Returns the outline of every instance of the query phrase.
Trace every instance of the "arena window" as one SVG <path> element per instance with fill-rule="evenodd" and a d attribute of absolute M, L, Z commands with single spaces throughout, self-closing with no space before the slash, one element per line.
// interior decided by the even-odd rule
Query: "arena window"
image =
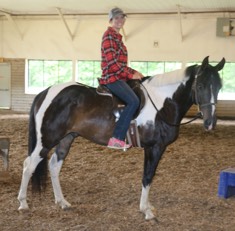
<path fill-rule="evenodd" d="M 26 78 L 25 89 L 26 93 L 31 94 L 36 94 L 48 87 L 52 85 L 64 82 L 68 82 L 72 80 L 72 76 L 73 68 L 72 61 L 68 60 L 28 60 L 26 63 L 27 67 L 26 68 Z"/>
<path fill-rule="evenodd" d="M 101 62 L 96 60 L 86 61 L 79 60 L 78 62 L 77 60 L 77 78 L 76 80 L 81 83 L 94 87 L 98 86 L 98 82 L 97 78 L 101 77 Z"/>
<path fill-rule="evenodd" d="M 73 72 L 73 65 L 72 61 L 66 60 L 61 61 L 47 60 L 28 60 L 26 69 L 28 72 L 26 75 L 26 93 L 35 94 L 52 85 L 63 82 L 67 82 L 72 80 Z M 95 60 L 87 61 L 77 60 L 77 66 L 76 81 L 91 86 L 96 87 L 98 84 L 97 78 L 101 76 L 101 72 L 100 63 L 102 62 Z M 130 66 L 135 69 L 147 76 L 149 76 L 175 70 L 176 69 L 180 69 L 182 65 L 181 62 L 163 62 L 141 61 L 130 61 Z M 221 70 L 220 74 L 222 78 L 223 82 L 223 86 L 219 94 L 218 99 L 221 100 L 235 100 L 235 80 L 234 75 L 235 63 L 230 62 L 226 62 L 225 67 Z M 191 62 L 186 65 L 200 64 L 200 62 Z M 216 65 L 218 62 L 211 62 L 212 65 Z"/>
<path fill-rule="evenodd" d="M 96 87 L 98 84 L 97 78 L 101 76 L 101 68 L 100 66 L 101 62 L 99 61 L 78 61 L 77 64 L 77 81 L 90 86 Z M 149 61 L 139 62 L 140 61 L 134 62 L 134 61 L 130 63 L 131 67 L 141 72 L 145 75 L 151 75 L 158 74 L 162 73 L 181 68 L 181 63 L 179 62 L 147 62 Z"/>
<path fill-rule="evenodd" d="M 181 62 L 165 62 L 145 61 L 132 61 L 130 64 L 130 65 L 133 69 L 137 70 L 146 76 L 150 76 L 158 74 L 160 74 L 178 69 L 182 68 L 181 67 Z"/>
<path fill-rule="evenodd" d="M 226 62 L 224 67 L 221 71 L 220 75 L 221 75 L 223 82 L 223 86 L 219 94 L 218 99 L 221 100 L 235 100 L 235 76 L 234 72 L 235 68 L 235 63 L 230 62 Z"/>

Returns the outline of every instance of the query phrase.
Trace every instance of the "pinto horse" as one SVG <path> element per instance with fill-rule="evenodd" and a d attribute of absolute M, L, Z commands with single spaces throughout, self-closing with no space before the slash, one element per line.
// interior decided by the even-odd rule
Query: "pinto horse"
<path fill-rule="evenodd" d="M 46 178 L 48 154 L 51 149 L 56 148 L 49 161 L 49 169 L 56 203 L 64 209 L 71 206 L 64 197 L 60 186 L 59 175 L 62 165 L 69 151 L 71 145 L 75 138 L 80 136 L 98 144 L 107 145 L 108 141 L 112 134 L 115 124 L 116 119 L 113 113 L 113 101 L 111 97 L 98 95 L 95 88 L 90 87 L 76 83 L 66 83 L 53 86 L 38 94 L 35 98 L 31 108 L 29 128 L 29 144 L 28 157 L 24 160 L 23 174 L 18 199 L 20 203 L 19 210 L 28 209 L 27 198 L 27 189 L 30 178 L 32 177 L 32 182 L 39 190 L 43 189 L 44 183 Z M 225 63 L 224 57 L 215 67 L 210 65 L 207 56 L 203 61 L 201 65 L 194 65 L 182 70 L 172 72 L 167 75 L 149 77 L 142 81 L 140 87 L 144 93 L 145 97 L 145 102 L 143 107 L 136 119 L 140 138 L 141 146 L 143 147 L 145 156 L 142 183 L 142 190 L 140 202 L 140 209 L 144 214 L 146 219 L 154 219 L 153 207 L 149 201 L 149 197 L 150 187 L 158 164 L 167 146 L 177 139 L 179 132 L 180 123 L 186 113 L 193 104 L 197 104 L 203 118 L 205 130 L 210 130 L 214 128 L 216 124 L 216 116 L 215 112 L 218 93 L 222 85 L 218 71 L 222 69 Z"/>

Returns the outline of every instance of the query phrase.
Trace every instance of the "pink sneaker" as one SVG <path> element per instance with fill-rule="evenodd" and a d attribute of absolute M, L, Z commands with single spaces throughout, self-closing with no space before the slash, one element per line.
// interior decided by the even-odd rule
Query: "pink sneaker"
<path fill-rule="evenodd" d="M 121 149 L 125 150 L 130 148 L 132 146 L 128 144 L 127 144 L 123 141 L 120 140 L 113 137 L 109 139 L 108 146 L 106 147 L 116 149 Z"/>

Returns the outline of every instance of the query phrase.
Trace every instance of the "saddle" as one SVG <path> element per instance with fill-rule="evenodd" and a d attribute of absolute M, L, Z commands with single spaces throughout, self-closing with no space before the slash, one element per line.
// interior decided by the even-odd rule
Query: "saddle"
<path fill-rule="evenodd" d="M 141 147 L 138 130 L 137 128 L 137 124 L 135 120 L 139 114 L 143 107 L 145 103 L 145 97 L 144 93 L 140 87 L 140 81 L 138 80 L 129 80 L 127 83 L 132 89 L 140 100 L 140 105 L 135 114 L 132 121 L 131 121 L 129 129 L 127 133 L 127 142 L 133 146 L 134 147 Z M 114 96 L 111 92 L 106 86 L 102 85 L 98 85 L 98 86 L 96 90 L 97 94 L 101 95 L 102 96 L 111 97 L 113 102 L 113 113 L 116 118 L 116 122 L 119 119 L 120 115 L 126 106 L 124 102 L 119 99 L 118 97 Z"/>
<path fill-rule="evenodd" d="M 106 86 L 102 85 L 98 85 L 98 86 L 96 89 L 97 94 L 104 96 L 107 96 L 112 98 L 113 104 L 113 113 L 117 119 L 119 118 L 121 113 L 126 105 L 125 104 L 124 102 L 117 97 L 113 95 L 109 89 Z M 143 107 L 145 103 L 145 99 L 144 92 L 141 90 L 140 85 L 140 81 L 138 80 L 129 80 L 127 83 L 132 89 L 140 100 L 140 105 L 135 114 L 133 118 L 134 119 L 138 116 Z"/>

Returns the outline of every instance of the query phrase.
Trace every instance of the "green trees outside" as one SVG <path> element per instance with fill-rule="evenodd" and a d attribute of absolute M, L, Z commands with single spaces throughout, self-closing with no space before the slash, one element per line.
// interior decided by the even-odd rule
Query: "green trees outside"
<path fill-rule="evenodd" d="M 29 74 L 28 82 L 28 87 L 39 88 L 43 88 L 48 87 L 55 84 L 71 81 L 72 79 L 72 61 L 66 61 L 36 60 L 29 60 L 28 65 L 28 76 Z"/>
<path fill-rule="evenodd" d="M 174 71 L 172 70 L 180 69 L 181 67 L 181 63 L 179 62 L 145 62 L 140 61 L 142 62 L 131 62 L 131 67 L 136 70 L 140 71 L 143 75 L 148 76 L 156 75 L 157 74 L 161 74 L 167 72 Z"/>
<path fill-rule="evenodd" d="M 28 60 L 28 88 L 35 89 L 38 91 L 52 85 L 64 82 L 72 81 L 73 72 L 72 61 L 68 60 L 61 60 L 57 61 L 47 60 Z M 90 86 L 96 87 L 98 84 L 97 78 L 101 77 L 101 72 L 100 61 L 77 61 L 77 81 Z M 144 74 L 145 76 L 149 76 L 159 74 L 181 68 L 181 62 L 155 62 L 140 61 L 136 62 L 131 62 L 130 66 Z M 220 72 L 221 78 L 222 76 L 223 86 L 221 92 L 230 94 L 235 95 L 235 63 L 227 62 L 224 67 Z M 196 64 L 196 62 L 191 62 L 187 64 L 190 65 Z M 218 63 L 213 61 L 212 65 L 216 65 Z"/>
<path fill-rule="evenodd" d="M 222 78 L 223 84 L 223 86 L 221 90 L 223 92 L 230 93 L 234 93 L 235 95 L 235 63 L 226 63 L 224 67 L 221 71 L 220 74 Z"/>
<path fill-rule="evenodd" d="M 95 87 L 98 86 L 98 82 L 97 78 L 100 78 L 101 76 L 101 72 L 100 61 L 78 61 L 77 64 L 77 80 L 82 83 L 87 85 Z"/>

